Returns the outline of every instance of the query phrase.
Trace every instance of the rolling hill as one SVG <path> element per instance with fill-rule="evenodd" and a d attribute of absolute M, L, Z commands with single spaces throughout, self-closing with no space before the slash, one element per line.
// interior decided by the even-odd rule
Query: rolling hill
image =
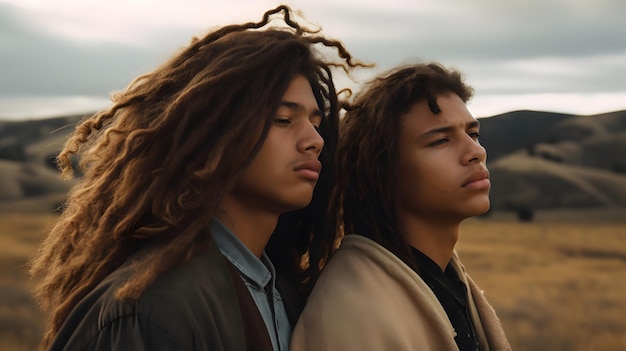
<path fill-rule="evenodd" d="M 488 151 L 492 183 L 492 210 L 531 211 L 543 209 L 590 208 L 624 208 L 626 217 L 626 110 L 588 116 L 582 116 L 536 111 L 516 111 L 481 119 L 481 142 Z M 82 116 L 76 115 L 37 120 L 17 121 L 0 121 L 0 210 L 38 207 L 55 208 L 74 182 L 60 180 L 54 166 L 54 157 L 62 147 L 64 142 Z"/>

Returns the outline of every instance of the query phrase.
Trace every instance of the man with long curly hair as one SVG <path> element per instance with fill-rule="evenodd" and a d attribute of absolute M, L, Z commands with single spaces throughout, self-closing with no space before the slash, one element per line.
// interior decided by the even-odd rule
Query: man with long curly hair
<path fill-rule="evenodd" d="M 80 122 L 57 159 L 64 175 L 72 175 L 72 160 L 78 157 L 83 175 L 68 196 L 67 204 L 32 263 L 32 274 L 42 280 L 34 293 L 52 318 L 42 346 L 52 350 L 287 350 L 292 329 L 305 298 L 333 248 L 336 222 L 328 213 L 330 193 L 336 173 L 334 162 L 337 139 L 339 104 L 332 73 L 335 67 L 347 71 L 362 64 L 354 62 L 344 46 L 296 23 L 289 7 L 281 6 L 267 12 L 261 22 L 223 26 L 197 39 L 153 72 L 140 76 L 114 98 L 113 106 Z M 281 13 L 284 25 L 270 28 L 270 22 Z M 329 49 L 334 49 L 337 57 L 330 59 Z"/>
<path fill-rule="evenodd" d="M 510 350 L 502 325 L 481 291 L 468 275 L 455 250 L 462 220 L 485 213 L 489 208 L 489 173 L 486 166 L 486 151 L 479 143 L 479 123 L 465 107 L 473 92 L 460 73 L 435 63 L 427 64 L 419 63 L 397 68 L 371 82 L 357 97 L 342 121 L 338 153 L 337 212 L 343 214 L 340 224 L 346 236 L 320 276 L 294 331 L 292 350 L 434 350 Z"/>

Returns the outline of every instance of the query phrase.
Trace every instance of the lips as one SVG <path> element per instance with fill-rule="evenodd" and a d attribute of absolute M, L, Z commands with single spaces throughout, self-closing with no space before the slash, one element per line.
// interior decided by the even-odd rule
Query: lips
<path fill-rule="evenodd" d="M 310 160 L 299 163 L 294 168 L 295 171 L 303 169 L 315 171 L 315 172 L 320 173 L 321 171 L 322 165 L 320 161 L 316 160 Z"/>
<path fill-rule="evenodd" d="M 486 170 L 482 170 L 472 174 L 467 178 L 466 178 L 462 184 L 462 187 L 467 187 L 472 184 L 477 182 L 484 181 L 482 180 L 488 181 L 489 179 L 489 172 Z"/>
<path fill-rule="evenodd" d="M 294 171 L 303 177 L 307 179 L 316 180 L 318 179 L 322 168 L 322 163 L 318 160 L 307 160 L 299 163 L 294 167 Z"/>

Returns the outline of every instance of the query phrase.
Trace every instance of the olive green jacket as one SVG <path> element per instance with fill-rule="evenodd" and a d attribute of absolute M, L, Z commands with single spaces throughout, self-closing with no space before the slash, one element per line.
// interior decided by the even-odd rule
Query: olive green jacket
<path fill-rule="evenodd" d="M 137 350 L 163 351 L 170 350 L 182 351 L 207 350 L 215 351 L 248 350 L 272 350 L 271 342 L 261 316 L 250 294 L 237 271 L 215 246 L 194 257 L 186 263 L 161 275 L 148 287 L 137 301 L 122 302 L 115 299 L 115 291 L 132 273 L 131 263 L 127 262 L 106 278 L 74 308 L 51 345 L 50 350 Z M 297 305 L 290 305 L 285 292 L 286 283 L 277 278 L 277 287 L 283 295 L 290 319 L 295 322 L 299 313 Z"/>

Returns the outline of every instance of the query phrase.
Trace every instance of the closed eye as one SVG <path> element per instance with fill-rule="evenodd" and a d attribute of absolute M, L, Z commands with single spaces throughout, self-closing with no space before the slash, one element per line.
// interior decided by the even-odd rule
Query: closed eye
<path fill-rule="evenodd" d="M 311 118 L 310 121 L 313 126 L 318 132 L 319 133 L 322 120 L 321 117 L 317 117 L 315 118 Z"/>
<path fill-rule="evenodd" d="M 443 138 L 434 141 L 429 144 L 429 146 L 437 146 L 442 145 L 448 142 L 450 140 L 447 138 Z"/>
<path fill-rule="evenodd" d="M 471 138 L 475 140 L 479 139 L 480 135 L 480 133 L 478 132 L 471 132 L 467 134 L 471 137 Z"/>
<path fill-rule="evenodd" d="M 282 125 L 287 125 L 291 124 L 291 119 L 287 117 L 280 116 L 276 116 L 273 121 L 275 124 Z"/>

